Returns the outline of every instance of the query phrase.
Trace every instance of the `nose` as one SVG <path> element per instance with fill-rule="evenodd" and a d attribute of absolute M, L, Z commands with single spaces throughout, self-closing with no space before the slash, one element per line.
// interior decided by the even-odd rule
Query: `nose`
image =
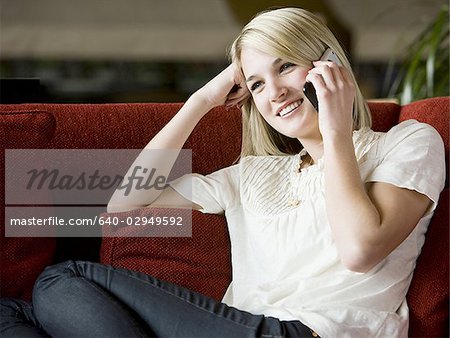
<path fill-rule="evenodd" d="M 279 82 L 274 81 L 269 84 L 269 86 L 270 98 L 271 102 L 278 102 L 286 97 L 287 89 L 283 84 Z"/>

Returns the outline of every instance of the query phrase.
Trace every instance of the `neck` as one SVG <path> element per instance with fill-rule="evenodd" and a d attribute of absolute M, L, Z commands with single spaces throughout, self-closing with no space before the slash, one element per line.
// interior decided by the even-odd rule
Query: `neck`
<path fill-rule="evenodd" d="M 311 157 L 315 164 L 321 158 L 322 158 L 324 152 L 323 143 L 322 137 L 317 138 L 311 138 L 299 139 L 304 148 Z"/>

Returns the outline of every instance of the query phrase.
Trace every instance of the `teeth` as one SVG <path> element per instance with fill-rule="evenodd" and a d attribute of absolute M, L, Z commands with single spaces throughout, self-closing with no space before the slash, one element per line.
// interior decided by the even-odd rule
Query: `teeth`
<path fill-rule="evenodd" d="M 301 105 L 302 101 L 300 100 L 290 104 L 280 111 L 279 115 L 282 117 L 284 116 L 294 109 Z"/>

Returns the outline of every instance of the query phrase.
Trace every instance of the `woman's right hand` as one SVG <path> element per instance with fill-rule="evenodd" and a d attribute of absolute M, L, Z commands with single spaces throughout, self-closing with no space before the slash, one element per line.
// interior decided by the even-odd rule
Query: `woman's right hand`
<path fill-rule="evenodd" d="M 210 109 L 222 105 L 226 105 L 228 109 L 233 106 L 237 106 L 240 107 L 250 95 L 250 93 L 246 85 L 245 80 L 241 72 L 234 64 L 231 64 L 196 92 L 195 94 L 200 97 L 206 102 Z"/>

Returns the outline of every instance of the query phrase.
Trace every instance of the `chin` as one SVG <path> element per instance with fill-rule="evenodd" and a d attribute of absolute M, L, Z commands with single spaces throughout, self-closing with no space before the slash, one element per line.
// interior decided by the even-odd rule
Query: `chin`
<path fill-rule="evenodd" d="M 314 119 L 304 118 L 307 116 L 302 116 L 302 118 L 298 120 L 292 120 L 288 126 L 284 125 L 279 128 L 276 128 L 278 132 L 288 137 L 293 138 L 297 138 L 297 139 L 306 137 L 309 135 L 314 134 L 316 130 L 315 126 L 316 126 L 317 121 L 313 120 Z"/>
<path fill-rule="evenodd" d="M 287 130 L 286 128 L 275 128 L 277 132 L 287 137 L 292 138 L 298 139 L 303 134 L 300 130 L 296 128 Z"/>

